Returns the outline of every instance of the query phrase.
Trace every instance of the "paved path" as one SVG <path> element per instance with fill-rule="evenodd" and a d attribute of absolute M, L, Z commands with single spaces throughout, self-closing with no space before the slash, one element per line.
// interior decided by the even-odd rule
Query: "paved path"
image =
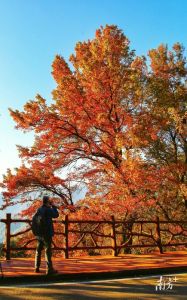
<path fill-rule="evenodd" d="M 162 277 L 163 283 L 165 280 L 166 284 L 165 289 L 156 291 L 156 286 L 161 276 L 145 278 L 144 277 L 131 279 L 126 279 L 88 282 L 61 283 L 53 284 L 37 285 L 30 287 L 27 286 L 23 287 L 0 287 L 0 300 L 71 300 L 92 300 L 123 300 L 133 299 L 140 300 L 153 300 L 157 299 L 166 300 L 186 300 L 187 290 L 187 273 L 185 274 L 177 274 L 176 278 L 177 280 L 170 285 L 168 283 L 176 277 L 169 276 Z"/>
<path fill-rule="evenodd" d="M 77 275 L 81 276 L 84 274 L 105 274 L 118 272 L 126 272 L 126 275 L 131 274 L 141 274 L 137 272 L 140 270 L 144 273 L 142 274 L 147 274 L 146 272 L 154 274 L 154 270 L 158 269 L 162 270 L 165 269 L 172 270 L 173 268 L 177 268 L 182 271 L 187 270 L 187 252 L 182 251 L 180 252 L 170 252 L 162 255 L 157 253 L 149 255 L 135 255 L 129 254 L 117 257 L 113 257 L 109 256 L 101 257 L 100 256 L 92 257 L 75 258 L 71 259 L 54 259 L 54 267 L 58 270 L 59 274 L 64 275 L 71 276 L 73 273 L 77 278 Z M 45 261 L 42 261 L 41 269 L 41 273 L 37 274 L 34 273 L 34 259 L 26 258 L 15 258 L 9 261 L 1 261 L 2 266 L 5 277 L 16 278 L 22 277 L 22 279 L 27 277 L 37 276 L 39 279 L 39 276 L 45 275 Z"/>

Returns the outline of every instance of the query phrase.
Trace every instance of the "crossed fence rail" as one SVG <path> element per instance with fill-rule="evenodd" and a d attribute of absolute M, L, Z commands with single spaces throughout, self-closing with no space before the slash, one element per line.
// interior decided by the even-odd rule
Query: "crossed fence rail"
<path fill-rule="evenodd" d="M 122 249 L 143 248 L 158 248 L 160 253 L 162 253 L 169 247 L 175 247 L 180 246 L 187 247 L 187 221 L 161 221 L 158 216 L 155 220 L 150 221 L 140 220 L 136 221 L 134 220 L 130 222 L 121 220 L 116 220 L 113 215 L 110 220 L 71 220 L 66 215 L 64 220 L 60 220 L 54 221 L 57 228 L 56 235 L 64 237 L 60 241 L 59 245 L 53 242 L 53 250 L 63 251 L 65 258 L 69 258 L 70 252 L 82 250 L 89 251 L 108 249 L 111 251 L 113 256 L 118 256 Z M 6 214 L 6 219 L 0 219 L 0 222 L 5 224 L 5 237 L 2 250 L 5 252 L 6 260 L 10 260 L 12 251 L 35 250 L 35 246 L 31 246 L 36 239 L 32 236 L 24 243 L 22 247 L 12 246 L 11 244 L 11 240 L 16 237 L 25 235 L 31 232 L 31 225 L 32 221 L 28 219 L 12 219 L 11 214 Z M 11 232 L 11 223 L 27 224 L 26 227 L 15 233 Z"/>

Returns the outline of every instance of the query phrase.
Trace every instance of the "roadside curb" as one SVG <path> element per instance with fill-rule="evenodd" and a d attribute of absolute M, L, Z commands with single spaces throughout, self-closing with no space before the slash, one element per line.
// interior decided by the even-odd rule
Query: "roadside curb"
<path fill-rule="evenodd" d="M 62 273 L 55 275 L 50 275 L 52 276 L 46 275 L 26 275 L 14 277 L 6 277 L 0 278 L 0 286 L 4 286 L 12 284 L 24 284 L 44 283 L 48 282 L 51 283 L 64 281 L 63 282 L 85 281 L 94 280 L 116 279 L 141 276 L 152 275 L 160 275 L 176 273 L 187 272 L 187 266 L 181 266 L 179 267 L 156 268 L 144 269 L 123 270 L 118 271 L 104 272 L 77 273 L 68 273 L 64 274 Z"/>

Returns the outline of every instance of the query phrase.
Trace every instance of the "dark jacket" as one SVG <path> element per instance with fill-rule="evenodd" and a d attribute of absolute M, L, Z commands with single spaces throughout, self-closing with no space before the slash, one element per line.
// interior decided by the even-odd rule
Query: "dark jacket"
<path fill-rule="evenodd" d="M 57 208 L 54 206 L 53 205 L 51 209 L 51 207 L 47 207 L 46 205 L 42 205 L 38 210 L 39 213 L 43 215 L 44 215 L 44 217 L 46 221 L 46 237 L 52 237 L 54 234 L 54 230 L 53 223 L 52 219 L 54 218 L 58 218 L 59 214 Z"/>

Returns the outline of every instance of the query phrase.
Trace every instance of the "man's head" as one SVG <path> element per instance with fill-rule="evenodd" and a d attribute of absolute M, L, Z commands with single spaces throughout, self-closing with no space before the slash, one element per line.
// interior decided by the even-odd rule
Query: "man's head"
<path fill-rule="evenodd" d="M 47 205 L 50 204 L 50 200 L 49 196 L 45 195 L 44 197 L 43 195 L 43 205 Z"/>

